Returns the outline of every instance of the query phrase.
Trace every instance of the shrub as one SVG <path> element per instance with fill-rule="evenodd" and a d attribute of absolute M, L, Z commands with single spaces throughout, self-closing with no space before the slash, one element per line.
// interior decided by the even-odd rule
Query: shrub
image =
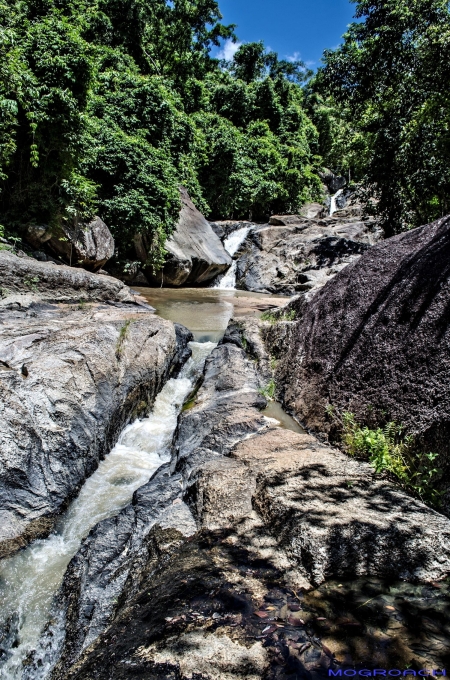
<path fill-rule="evenodd" d="M 267 385 L 259 390 L 259 393 L 267 399 L 271 401 L 273 401 L 275 397 L 276 388 L 276 384 L 274 380 L 272 379 Z"/>
<path fill-rule="evenodd" d="M 383 428 L 371 429 L 366 426 L 362 426 L 357 423 L 353 414 L 345 411 L 342 418 L 343 432 L 342 438 L 345 449 L 349 455 L 368 460 L 377 473 L 387 472 L 394 476 L 406 488 L 413 491 L 424 501 L 436 506 L 440 505 L 441 493 L 434 488 L 441 474 L 441 470 L 435 465 L 438 454 L 419 452 L 412 436 L 404 434 L 404 427 L 393 421 L 387 423 Z M 329 414 L 335 414 L 335 410 L 328 409 Z"/>

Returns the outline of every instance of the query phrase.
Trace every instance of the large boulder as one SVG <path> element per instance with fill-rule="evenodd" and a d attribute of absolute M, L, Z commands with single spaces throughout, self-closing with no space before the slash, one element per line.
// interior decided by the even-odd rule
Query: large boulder
<path fill-rule="evenodd" d="M 327 414 L 327 406 L 331 405 L 342 411 L 352 411 L 361 422 L 394 420 L 406 426 L 408 432 L 416 436 L 424 451 L 439 451 L 447 475 L 450 459 L 450 217 L 445 217 L 433 223 L 388 239 L 371 248 L 357 261 L 342 271 L 307 303 L 299 298 L 294 304 L 300 319 L 292 325 L 278 371 L 278 382 L 284 392 L 285 403 L 310 430 L 333 435 L 333 425 Z"/>
<path fill-rule="evenodd" d="M 174 325 L 140 308 L 100 305 L 69 309 L 37 304 L 31 312 L 2 310 L 0 316 L 0 556 L 10 554 L 38 536 L 46 535 L 53 526 L 56 515 L 62 511 L 84 481 L 96 468 L 99 461 L 116 442 L 122 428 L 128 421 L 149 408 L 170 372 L 172 359 L 180 352 L 181 334 L 177 341 Z"/>
<path fill-rule="evenodd" d="M 30 225 L 27 232 L 27 239 L 31 245 L 39 251 L 43 248 L 72 266 L 79 266 L 92 271 L 96 271 L 102 268 L 105 264 L 114 254 L 114 239 L 106 224 L 97 216 L 88 223 L 70 224 L 63 223 L 56 230 L 43 226 Z"/>
<path fill-rule="evenodd" d="M 219 238 L 213 230 L 211 226 L 193 204 L 186 190 L 180 186 L 181 202 L 180 217 L 175 231 L 165 244 L 168 255 L 167 260 L 162 270 L 154 274 L 151 268 L 146 268 L 146 274 L 160 285 L 167 286 L 178 286 L 198 284 L 207 282 L 228 269 L 232 263 L 232 259 L 223 246 Z M 148 245 L 143 235 L 136 235 L 135 244 L 138 256 L 145 265 L 148 259 Z"/>
<path fill-rule="evenodd" d="M 406 579 L 424 583 L 443 580 L 450 572 L 450 521 L 376 475 L 370 465 L 349 458 L 311 436 L 278 428 L 258 411 L 265 403 L 258 391 L 258 364 L 234 343 L 225 342 L 214 350 L 206 362 L 203 382 L 191 406 L 183 411 L 175 436 L 172 464 L 159 470 L 151 481 L 135 493 L 132 503 L 115 517 L 102 522 L 91 532 L 68 568 L 61 591 L 55 599 L 53 617 L 65 612 L 66 632 L 61 658 L 51 676 L 52 680 L 140 676 L 151 678 L 216 678 L 222 680 L 257 680 L 261 677 L 291 679 L 291 670 L 318 670 L 313 680 L 322 678 L 343 638 L 342 623 L 359 626 L 358 615 L 367 620 L 367 611 L 360 609 L 376 596 L 377 578 Z M 318 595 L 317 600 L 334 603 L 322 630 L 304 624 L 314 619 L 300 591 L 334 576 L 355 582 L 357 576 L 370 576 L 370 588 L 352 608 L 352 619 L 342 616 L 344 581 L 327 585 L 326 596 Z M 406 610 L 396 596 L 395 607 L 387 606 L 397 617 L 393 647 L 406 636 L 397 612 Z M 379 622 L 370 620 L 370 639 L 383 633 L 376 626 L 386 627 L 386 614 Z M 387 648 L 377 657 L 381 666 L 393 665 Z M 364 663 L 354 649 L 347 664 Z M 327 641 L 331 625 L 340 640 Z M 432 597 L 442 596 L 441 584 L 437 584 Z M 226 337 L 236 335 L 231 328 Z"/>
<path fill-rule="evenodd" d="M 0 251 L 0 307 L 26 307 L 34 300 L 63 303 L 84 301 L 133 302 L 134 298 L 127 286 L 117 279 L 110 276 L 94 274 L 83 269 L 62 265 L 58 266 L 51 262 L 42 262 L 30 257 L 24 256 L 20 257 L 8 251 Z"/>
<path fill-rule="evenodd" d="M 355 260 L 381 237 L 382 233 L 373 219 L 364 219 L 360 216 L 342 217 L 337 213 L 331 217 L 306 218 L 301 215 L 278 215 L 271 217 L 269 225 L 254 226 L 237 254 L 236 273 L 236 288 L 246 290 L 291 295 L 301 291 L 317 290 L 344 267 Z"/>

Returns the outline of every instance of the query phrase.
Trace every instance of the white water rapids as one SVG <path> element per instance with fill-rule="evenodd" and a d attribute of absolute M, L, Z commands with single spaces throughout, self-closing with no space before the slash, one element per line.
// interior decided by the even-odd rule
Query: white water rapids
<path fill-rule="evenodd" d="M 135 421 L 124 429 L 116 445 L 100 464 L 95 473 L 86 481 L 79 494 L 59 521 L 53 533 L 46 539 L 35 541 L 26 549 L 0 563 L 0 677 L 6 680 L 20 680 L 31 677 L 35 680 L 47 677 L 53 664 L 38 647 L 39 636 L 47 623 L 53 598 L 61 584 L 67 565 L 92 527 L 102 520 L 116 514 L 131 501 L 134 491 L 146 483 L 158 467 L 170 459 L 170 445 L 182 404 L 191 391 L 208 355 L 216 345 L 210 342 L 202 343 L 192 342 L 192 358 L 186 363 L 177 379 L 170 379 L 156 398 L 153 410 L 147 418 Z M 41 667 L 30 676 L 27 670 L 26 660 L 33 653 L 41 662 Z"/>
<path fill-rule="evenodd" d="M 245 239 L 250 231 L 250 227 L 244 227 L 231 233 L 224 241 L 224 247 L 231 256 L 234 256 L 238 249 Z M 234 290 L 236 285 L 236 269 L 237 267 L 236 260 L 233 260 L 232 265 L 226 273 L 219 277 L 215 284 L 212 287 L 216 289 L 229 290 Z"/>
<path fill-rule="evenodd" d="M 344 189 L 339 189 L 331 198 L 330 207 L 330 211 L 329 215 L 332 216 L 337 209 L 338 209 L 336 199 L 343 193 Z"/>

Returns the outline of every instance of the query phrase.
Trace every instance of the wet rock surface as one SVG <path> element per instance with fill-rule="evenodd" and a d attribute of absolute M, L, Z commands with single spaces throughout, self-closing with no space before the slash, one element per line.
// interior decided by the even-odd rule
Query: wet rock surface
<path fill-rule="evenodd" d="M 60 659 L 54 671 L 54 676 L 58 677 L 77 660 L 83 650 L 107 628 L 121 604 L 134 596 L 140 589 L 148 576 L 163 565 L 185 540 L 196 533 L 197 527 L 188 507 L 181 501 L 182 489 L 180 474 L 171 476 L 167 466 L 163 466 L 154 476 L 150 482 L 135 492 L 132 504 L 126 507 L 119 515 L 100 522 L 91 532 L 70 564 L 56 606 L 66 611 L 66 638 Z"/>
<path fill-rule="evenodd" d="M 372 245 L 381 238 L 382 234 L 373 220 L 363 219 L 361 215 L 351 216 L 341 215 L 338 210 L 332 217 L 314 217 L 308 218 L 301 215 L 275 216 L 271 219 L 271 224 L 256 226 L 249 234 L 237 255 L 236 281 L 238 289 L 291 295 L 301 291 L 317 290 L 346 266 L 357 259 Z M 312 207 L 307 215 L 315 213 Z"/>
<path fill-rule="evenodd" d="M 449 315 L 450 295 L 450 219 L 446 217 L 436 222 L 389 239 L 373 247 L 356 262 L 345 269 L 306 305 L 301 298 L 291 304 L 300 320 L 290 325 L 288 351 L 281 358 L 277 373 L 277 379 L 288 407 L 311 430 L 334 436 L 332 420 L 326 414 L 327 405 L 355 413 L 357 420 L 371 424 L 391 420 L 401 423 L 415 436 L 423 451 L 434 451 L 441 454 L 441 465 L 444 469 L 443 484 L 447 487 L 450 452 L 450 397 L 448 377 L 450 369 Z"/>
<path fill-rule="evenodd" d="M 173 445 L 174 451 L 171 465 L 160 469 L 149 483 L 135 493 L 132 505 L 126 508 L 116 517 L 100 523 L 83 543 L 82 547 L 70 564 L 57 603 L 64 597 L 68 609 L 66 635 L 61 661 L 54 673 L 55 678 L 61 677 L 76 660 L 83 648 L 105 629 L 121 605 L 132 597 L 148 573 L 160 567 L 165 553 L 161 546 L 167 544 L 167 554 L 178 548 L 180 537 L 196 533 L 198 527 L 190 508 L 195 502 L 193 496 L 198 472 L 207 461 L 218 460 L 232 465 L 232 461 L 224 457 L 240 438 L 267 426 L 267 421 L 259 411 L 267 402 L 258 392 L 258 378 L 252 362 L 247 359 L 244 351 L 228 344 L 214 349 L 205 366 L 204 381 L 196 395 L 194 404 L 182 414 Z M 159 533 L 161 539 L 155 539 L 155 531 Z"/>
<path fill-rule="evenodd" d="M 169 468 L 162 469 L 119 516 L 102 523 L 92 532 L 68 569 L 78 579 L 76 587 L 66 578 L 62 591 L 71 593 L 72 601 L 65 656 L 51 678 L 130 678 L 210 679 L 324 677 L 330 669 L 368 663 L 371 649 L 377 651 L 377 662 L 410 666 L 420 635 L 413 623 L 406 644 L 398 644 L 412 616 L 383 577 L 436 582 L 450 573 L 450 521 L 377 476 L 371 467 L 347 457 L 309 435 L 282 430 L 260 413 L 265 401 L 257 389 L 261 381 L 254 363 L 236 341 L 237 329 L 230 326 L 225 342 L 213 351 L 205 366 L 203 383 L 183 414 L 176 434 L 166 496 L 154 494 Z M 154 534 L 164 512 L 182 507 L 184 520 L 171 516 L 168 529 L 178 537 L 167 553 L 157 552 Z M 445 625 L 438 624 L 439 643 L 433 653 L 417 654 L 417 662 L 445 663 Z M 333 576 L 345 579 L 333 585 L 326 599 L 327 582 L 318 590 L 310 590 Z M 441 585 L 427 585 L 427 597 L 437 599 Z M 78 656 L 82 647 L 75 631 L 82 629 L 83 641 L 93 643 Z M 97 640 L 85 636 L 90 628 L 98 635 L 109 619 L 109 626 Z M 258 352 L 252 328 L 245 340 Z M 358 582 L 355 575 L 373 579 Z"/>
<path fill-rule="evenodd" d="M 232 261 L 218 237 L 204 217 L 195 207 L 185 189 L 181 186 L 181 210 L 178 224 L 173 234 L 165 243 L 165 248 L 168 252 L 168 258 L 162 270 L 156 274 L 148 267 L 143 270 L 149 279 L 165 286 L 175 286 L 199 284 L 207 282 L 228 269 Z M 148 246 L 143 235 L 138 235 L 135 239 L 135 245 L 138 256 L 145 265 L 148 259 Z"/>
<path fill-rule="evenodd" d="M 18 549 L 34 538 L 49 533 L 55 517 L 75 494 L 82 483 L 95 469 L 99 461 L 115 443 L 122 428 L 133 417 L 148 410 L 170 371 L 173 355 L 183 350 L 177 343 L 173 325 L 135 306 L 92 305 L 57 307 L 40 303 L 27 312 L 3 310 L 0 315 L 0 554 L 4 556 Z"/>
<path fill-rule="evenodd" d="M 208 461 L 226 455 L 237 441 L 253 433 L 266 425 L 266 420 L 260 411 L 266 406 L 266 400 L 259 392 L 259 380 L 253 363 L 247 359 L 244 350 L 227 343 L 216 348 L 206 360 L 202 385 L 195 398 L 195 402 L 182 414 L 175 439 L 172 466 L 173 470 L 182 472 L 186 480 Z"/>

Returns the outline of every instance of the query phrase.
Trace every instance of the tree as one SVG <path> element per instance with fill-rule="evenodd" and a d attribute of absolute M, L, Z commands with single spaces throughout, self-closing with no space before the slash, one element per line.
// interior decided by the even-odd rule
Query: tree
<path fill-rule="evenodd" d="M 262 43 L 241 47 L 234 61 L 226 66 L 210 56 L 211 47 L 225 39 L 235 39 L 233 26 L 223 26 L 217 0 L 16 0 L 0 0 L 0 143 L 0 190 L 1 224 L 25 236 L 29 224 L 48 224 L 57 235 L 67 221 L 83 222 L 96 213 L 104 219 L 114 234 L 120 259 L 134 258 L 134 236 L 141 232 L 151 246 L 149 263 L 158 268 L 164 262 L 164 243 L 176 224 L 180 205 L 179 184 L 185 185 L 199 208 L 209 216 L 262 217 L 274 210 L 297 210 L 305 200 L 320 196 L 320 182 L 316 172 L 317 134 L 305 112 L 302 89 L 299 84 L 306 72 L 302 64 L 280 61 L 275 53 L 267 53 Z"/>
<path fill-rule="evenodd" d="M 316 78 L 315 89 L 326 98 L 331 96 L 343 114 L 342 118 L 354 128 L 352 134 L 364 139 L 364 170 L 360 173 L 366 197 L 373 196 L 377 199 L 377 208 L 387 235 L 421 224 L 448 213 L 450 209 L 449 82 L 448 60 L 450 48 L 450 16 L 447 0 L 412 0 L 406 3 L 401 0 L 360 0 L 357 4 L 356 16 L 360 21 L 351 25 L 341 46 L 336 51 L 326 51 L 324 56 L 325 66 Z"/>

